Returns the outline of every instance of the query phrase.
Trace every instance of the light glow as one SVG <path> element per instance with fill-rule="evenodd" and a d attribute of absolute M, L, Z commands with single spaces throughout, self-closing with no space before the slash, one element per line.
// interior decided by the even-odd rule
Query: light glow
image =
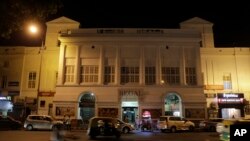
<path fill-rule="evenodd" d="M 29 27 L 29 31 L 34 34 L 38 32 L 38 30 L 37 26 L 33 25 L 30 25 Z"/>

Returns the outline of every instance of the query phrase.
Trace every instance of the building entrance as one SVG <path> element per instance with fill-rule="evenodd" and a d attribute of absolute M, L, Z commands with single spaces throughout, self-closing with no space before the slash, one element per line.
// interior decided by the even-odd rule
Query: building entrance
<path fill-rule="evenodd" d="M 83 121 L 86 122 L 91 118 L 95 116 L 95 97 L 93 93 L 84 93 L 80 100 L 79 105 L 80 119 L 81 117 Z"/>
<path fill-rule="evenodd" d="M 136 107 L 123 107 L 122 110 L 123 114 L 122 112 L 122 120 L 129 123 L 135 123 L 135 119 L 138 114 L 138 108 Z"/>
<path fill-rule="evenodd" d="M 129 93 L 131 94 L 124 94 L 122 97 L 122 106 L 121 104 L 122 110 L 121 117 L 123 121 L 130 123 L 135 123 L 135 119 L 138 114 L 139 116 L 138 107 L 138 96 L 135 94 Z"/>

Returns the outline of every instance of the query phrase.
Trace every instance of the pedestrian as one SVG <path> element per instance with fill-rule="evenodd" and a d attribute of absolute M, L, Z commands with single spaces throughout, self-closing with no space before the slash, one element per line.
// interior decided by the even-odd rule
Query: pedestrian
<path fill-rule="evenodd" d="M 58 124 L 57 128 L 55 128 L 52 132 L 50 137 L 50 141 L 64 141 L 64 133 L 62 129 L 62 126 L 59 126 Z"/>
<path fill-rule="evenodd" d="M 137 131 L 140 127 L 139 128 L 140 124 L 140 121 L 138 116 L 137 114 L 135 121 L 135 126 Z"/>
<path fill-rule="evenodd" d="M 71 130 L 71 122 L 70 115 L 68 115 L 68 118 L 66 120 L 66 128 L 67 130 Z"/>

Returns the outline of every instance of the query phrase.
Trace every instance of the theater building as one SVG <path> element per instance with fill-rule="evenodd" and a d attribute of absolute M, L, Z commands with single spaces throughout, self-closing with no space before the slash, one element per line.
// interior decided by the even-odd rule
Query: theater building
<path fill-rule="evenodd" d="M 232 117 L 232 108 L 236 109 L 236 116 L 246 116 L 246 104 L 249 99 L 249 82 L 246 78 L 250 77 L 250 66 L 247 62 L 250 58 L 249 48 L 214 48 L 212 23 L 196 17 L 180 23 L 180 28 L 176 29 L 124 28 L 80 28 L 80 23 L 65 17 L 61 17 L 46 23 L 47 27 L 44 47 L 0 47 L 0 53 L 1 63 L 0 67 L 1 83 L 0 91 L 2 96 L 11 96 L 14 102 L 21 100 L 32 111 L 39 114 L 49 114 L 59 119 L 68 114 L 73 118 L 86 120 L 94 116 L 111 116 L 123 119 L 128 118 L 129 122 L 134 122 L 137 115 L 140 119 L 145 118 L 155 119 L 162 115 L 172 115 L 185 117 L 192 120 L 200 120 L 209 117 Z M 14 73 L 7 70 L 22 70 Z M 228 101 L 236 101 L 228 105 Z M 230 99 L 230 95 L 234 97 L 234 100 Z M 14 86 L 7 84 L 19 84 Z M 11 95 L 13 91 L 17 93 Z"/>
<path fill-rule="evenodd" d="M 134 122 L 136 115 L 142 117 L 150 114 L 151 118 L 157 118 L 162 115 L 170 115 L 183 116 L 192 119 L 203 119 L 206 115 L 206 101 L 203 92 L 202 74 L 201 69 L 200 50 L 201 36 L 199 31 L 183 27 L 180 29 L 125 29 L 83 29 L 79 28 L 63 30 L 59 29 L 60 35 L 58 39 L 60 42 L 60 49 L 57 86 L 54 101 L 54 117 L 60 117 L 68 113 L 77 118 L 87 119 L 93 116 L 110 116 L 122 118 L 127 117 L 130 122 Z M 69 20 L 63 17 L 50 22 L 50 24 L 59 20 Z M 77 26 L 77 22 L 71 22 Z"/>

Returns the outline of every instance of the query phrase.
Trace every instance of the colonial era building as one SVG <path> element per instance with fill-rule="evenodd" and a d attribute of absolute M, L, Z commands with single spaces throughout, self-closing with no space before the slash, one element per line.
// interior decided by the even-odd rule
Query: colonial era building
<path fill-rule="evenodd" d="M 151 29 L 103 28 L 87 29 L 79 28 L 80 23 L 65 17 L 60 18 L 47 22 L 46 38 L 44 47 L 0 47 L 0 66 L 1 86 L 0 90 L 2 96 L 10 96 L 15 104 L 26 109 L 22 114 L 34 112 L 41 114 L 49 114 L 61 119 L 66 114 L 74 118 L 86 120 L 93 116 L 109 116 L 121 118 L 127 117 L 133 123 L 137 114 L 141 118 L 157 118 L 161 115 L 171 115 L 182 116 L 194 120 L 220 116 L 226 118 L 232 115 L 239 116 L 245 116 L 245 101 L 249 100 L 249 87 L 248 80 L 250 69 L 248 61 L 250 57 L 250 48 L 214 48 L 212 23 L 196 17 L 180 23 L 180 29 Z"/>

